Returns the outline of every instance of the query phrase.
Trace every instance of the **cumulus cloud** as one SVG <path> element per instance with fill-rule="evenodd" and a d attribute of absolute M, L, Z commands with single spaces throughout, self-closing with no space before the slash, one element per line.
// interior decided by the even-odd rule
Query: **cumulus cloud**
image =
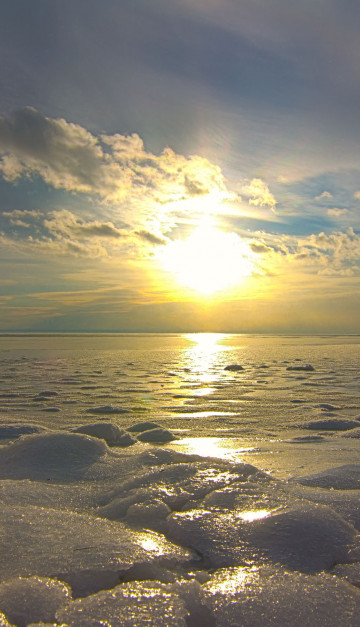
<path fill-rule="evenodd" d="M 117 239 L 125 236 L 124 232 L 117 228 L 110 222 L 104 222 L 96 221 L 86 222 L 68 210 L 53 211 L 50 219 L 43 220 L 45 227 L 52 233 L 56 235 L 63 234 L 83 239 L 95 237 L 100 239 L 105 238 L 112 238 Z"/>
<path fill-rule="evenodd" d="M 7 181 L 13 181 L 21 176 L 38 175 L 51 186 L 74 192 L 97 194 L 105 201 L 118 202 L 128 198 L 136 199 L 140 196 L 159 202 L 179 200 L 185 196 L 205 195 L 214 189 L 225 189 L 225 182 L 220 168 L 206 159 L 196 155 L 188 157 L 178 154 L 166 147 L 159 156 L 146 151 L 142 139 L 136 134 L 125 136 L 120 134 L 95 136 L 78 124 L 70 123 L 63 119 L 54 119 L 44 116 L 33 108 L 27 107 L 13 112 L 8 118 L 0 115 L 0 172 Z"/>
<path fill-rule="evenodd" d="M 3 157 L 0 167 L 4 177 L 8 180 L 13 180 L 22 175 L 38 174 L 48 183 L 54 187 L 87 192 L 92 190 L 98 184 L 104 154 L 95 137 L 80 125 L 69 123 L 63 119 L 53 119 L 43 116 L 33 108 L 28 107 L 14 111 L 8 118 L 0 116 L 0 151 Z"/>
<path fill-rule="evenodd" d="M 274 211 L 277 203 L 273 195 L 270 191 L 268 185 L 262 179 L 254 178 L 242 186 L 241 193 L 247 198 L 250 205 L 268 207 Z"/>

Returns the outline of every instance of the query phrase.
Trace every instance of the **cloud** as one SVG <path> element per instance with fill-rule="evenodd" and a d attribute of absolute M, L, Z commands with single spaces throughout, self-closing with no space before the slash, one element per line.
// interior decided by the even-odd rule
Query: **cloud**
<path fill-rule="evenodd" d="M 30 229 L 34 220 L 38 220 L 42 215 L 40 211 L 34 210 L 14 210 L 12 211 L 5 211 L 1 214 L 8 218 L 11 225 L 14 226 L 18 226 Z M 26 222 L 24 219 L 25 217 L 27 220 Z"/>
<path fill-rule="evenodd" d="M 63 234 L 76 237 L 82 239 L 92 238 L 94 237 L 102 239 L 112 238 L 116 239 L 124 237 L 127 234 L 117 228 L 110 222 L 101 223 L 100 221 L 96 221 L 86 222 L 68 210 L 52 211 L 51 218 L 44 220 L 44 225 L 50 232 L 56 235 Z"/>
<path fill-rule="evenodd" d="M 360 190 L 358 190 L 354 192 L 353 197 L 358 200 L 360 199 Z"/>
<path fill-rule="evenodd" d="M 225 190 L 225 182 L 220 168 L 206 159 L 196 155 L 187 157 L 178 154 L 166 147 L 159 156 L 145 150 L 142 139 L 136 134 L 127 136 L 119 134 L 95 136 L 78 124 L 70 123 L 65 120 L 46 117 L 33 108 L 27 107 L 13 112 L 8 118 L 0 115 L 0 172 L 7 181 L 13 181 L 22 176 L 38 175 L 51 186 L 73 192 L 97 194 L 106 202 L 120 202 L 126 199 L 147 198 L 161 203 L 180 199 L 186 196 L 204 195 L 215 189 Z"/>
<path fill-rule="evenodd" d="M 257 254 L 267 254 L 274 251 L 272 248 L 260 242 L 252 242 L 249 244 L 251 251 Z"/>
<path fill-rule="evenodd" d="M 330 199 L 334 198 L 333 197 L 333 196 L 330 192 L 326 191 L 323 191 L 320 195 L 316 196 L 315 195 L 315 200 Z"/>
<path fill-rule="evenodd" d="M 266 206 L 274 211 L 277 203 L 273 195 L 270 191 L 267 184 L 262 180 L 258 178 L 253 178 L 251 181 L 243 185 L 241 189 L 241 193 L 248 198 L 249 205 L 260 206 Z"/>
<path fill-rule="evenodd" d="M 345 208 L 340 209 L 338 208 L 331 208 L 333 209 L 328 209 L 327 212 L 328 215 L 334 217 L 340 217 L 348 213 L 348 210 Z"/>
<path fill-rule="evenodd" d="M 151 244 L 156 245 L 164 245 L 167 243 L 166 240 L 159 237 L 154 234 L 147 231 L 137 231 L 135 234 L 144 240 Z"/>

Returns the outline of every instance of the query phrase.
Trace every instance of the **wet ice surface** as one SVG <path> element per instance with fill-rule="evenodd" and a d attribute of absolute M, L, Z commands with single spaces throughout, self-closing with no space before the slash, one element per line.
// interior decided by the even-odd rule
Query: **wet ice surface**
<path fill-rule="evenodd" d="M 360 460 L 359 338 L 327 338 L 191 335 L 183 336 L 129 335 L 72 337 L 20 336 L 0 339 L 0 540 L 0 625 L 58 624 L 71 626 L 122 625 L 206 626 L 360 625 L 360 516 L 359 512 Z"/>

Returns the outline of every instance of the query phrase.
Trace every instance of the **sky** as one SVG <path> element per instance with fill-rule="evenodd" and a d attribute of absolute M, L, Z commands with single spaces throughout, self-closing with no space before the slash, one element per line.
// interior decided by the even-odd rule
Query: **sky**
<path fill-rule="evenodd" d="M 75 332 L 131 332 L 360 333 L 360 37 L 360 4 L 349 0 L 101 0 L 13 0 L 0 3 L 0 332 Z"/>

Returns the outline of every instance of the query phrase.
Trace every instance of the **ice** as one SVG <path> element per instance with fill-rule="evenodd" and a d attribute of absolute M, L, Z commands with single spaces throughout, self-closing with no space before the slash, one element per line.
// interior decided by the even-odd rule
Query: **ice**
<path fill-rule="evenodd" d="M 360 464 L 355 464 L 359 453 L 359 406 L 358 341 L 326 338 L 280 338 L 239 336 L 235 347 L 230 335 L 220 345 L 210 336 L 130 336 L 41 338 L 43 345 L 54 342 L 57 350 L 42 349 L 38 361 L 22 345 L 40 342 L 39 338 L 18 338 L 19 346 L 13 353 L 5 348 L 16 340 L 2 337 L 6 352 L 0 350 L 1 415 L 0 420 L 0 625 L 31 625 L 39 627 L 62 625 L 182 625 L 190 627 L 323 625 L 353 627 L 359 624 L 360 572 Z M 313 362 L 317 371 L 286 372 L 286 364 L 297 369 Z M 239 367 L 239 376 L 225 369 L 227 364 Z M 342 411 L 338 418 L 329 412 Z"/>
<path fill-rule="evenodd" d="M 70 627 L 97 627 L 101 625 L 120 625 L 124 627 L 143 627 L 153 625 L 160 627 L 186 627 L 185 617 L 187 613 L 184 604 L 179 597 L 164 585 L 153 582 L 143 582 L 139 583 L 130 583 L 119 586 L 108 592 L 101 592 L 86 599 L 80 599 L 69 604 L 67 608 L 59 610 L 57 614 L 57 622 L 63 622 Z"/>
<path fill-rule="evenodd" d="M 131 409 L 118 407 L 119 406 L 105 405 L 107 406 L 102 406 L 89 408 L 87 409 L 87 413 L 103 415 L 104 414 L 120 414 L 131 413 Z"/>
<path fill-rule="evenodd" d="M 287 626 L 300 627 L 307 625 L 313 627 L 334 627 L 340 625 L 344 627 L 354 627 L 359 624 L 360 595 L 357 589 L 332 576 L 323 574 L 316 576 L 288 572 L 282 569 L 266 566 L 259 568 L 255 567 L 226 569 L 217 571 L 203 587 L 207 595 L 207 604 L 215 616 L 216 624 L 222 627 L 255 627 L 262 625 L 269 627 Z"/>
<path fill-rule="evenodd" d="M 46 621 L 51 622 L 55 620 L 55 614 L 58 609 L 63 606 L 71 600 L 71 590 L 63 583 L 55 579 L 36 577 L 11 579 L 5 583 L 0 584 L 0 606 L 1 610 L 6 616 L 8 620 L 14 623 L 19 627 L 26 627 L 27 623 L 38 621 Z"/>
<path fill-rule="evenodd" d="M 83 433 L 97 438 L 104 439 L 109 446 L 129 446 L 135 443 L 137 441 L 132 436 L 123 429 L 120 429 L 116 424 L 102 422 L 100 423 L 95 423 L 86 425 L 82 425 L 72 430 L 75 433 Z"/>
<path fill-rule="evenodd" d="M 307 364 L 303 365 L 295 365 L 289 366 L 285 369 L 288 371 L 304 371 L 311 372 L 315 370 L 315 368 L 310 364 Z"/>
<path fill-rule="evenodd" d="M 360 438 L 360 427 L 353 429 L 347 433 L 343 434 L 343 436 L 341 437 L 348 438 Z"/>
<path fill-rule="evenodd" d="M 52 432 L 44 434 L 24 436 L 12 444 L 7 446 L 0 450 L 0 478 L 25 478 L 48 479 L 52 477 L 62 478 L 78 476 L 90 465 L 100 457 L 110 452 L 104 441 L 80 434 Z"/>
<path fill-rule="evenodd" d="M 168 430 L 163 428 L 155 428 L 153 429 L 149 429 L 137 435 L 137 439 L 143 442 L 169 442 L 177 438 Z"/>
<path fill-rule="evenodd" d="M 197 550 L 204 557 L 208 559 L 213 567 L 240 565 L 250 563 L 255 558 L 259 561 L 270 561 L 275 564 L 281 563 L 289 568 L 307 573 L 315 573 L 331 567 L 340 560 L 346 562 L 357 531 L 332 510 L 325 506 L 304 503 L 281 509 L 260 508 L 258 504 L 246 510 L 225 513 L 198 509 L 174 514 L 168 518 L 169 537 Z"/>
<path fill-rule="evenodd" d="M 244 370 L 243 366 L 238 364 L 230 364 L 226 366 L 225 366 L 224 370 L 229 371 L 235 371 L 233 372 Z"/>
<path fill-rule="evenodd" d="M 158 423 L 151 422 L 147 421 L 149 422 L 143 422 L 137 423 L 127 428 L 128 432 L 139 432 L 141 433 L 145 431 L 153 429 L 162 428 L 161 425 L 157 424 Z"/>
<path fill-rule="evenodd" d="M 112 572 L 113 586 L 117 579 L 117 572 L 128 569 L 132 564 L 147 562 L 159 559 L 173 563 L 183 563 L 192 557 L 188 551 L 177 547 L 155 532 L 134 532 L 121 523 L 115 523 L 89 515 L 65 511 L 58 511 L 32 506 L 26 508 L 3 505 L 0 517 L 3 547 L 0 557 L 0 576 L 3 580 L 15 577 L 29 577 L 35 573 L 39 576 L 57 578 L 65 582 L 69 581 L 73 589 L 83 586 L 85 576 L 88 580 L 88 594 L 104 587 L 103 576 L 106 582 Z"/>
<path fill-rule="evenodd" d="M 301 424 L 303 425 L 298 425 L 304 429 L 319 430 L 339 431 L 352 429 L 360 427 L 358 421 L 347 419 L 328 418 L 330 419 L 316 420 Z"/>
<path fill-rule="evenodd" d="M 324 441 L 324 436 L 318 435 L 308 435 L 306 436 L 296 436 L 290 440 L 286 440 L 289 442 L 298 443 L 302 443 L 317 442 Z"/>
<path fill-rule="evenodd" d="M 13 627 L 15 626 L 11 625 L 6 618 L 6 616 L 2 613 L 0 613 L 0 627 Z"/>
<path fill-rule="evenodd" d="M 306 476 L 296 478 L 295 481 L 303 485 L 338 490 L 351 490 L 360 489 L 360 464 L 349 464 L 338 467 L 329 469 L 322 472 Z"/>
<path fill-rule="evenodd" d="M 44 426 L 33 424 L 0 424 L 0 439 L 14 439 L 20 437 L 21 435 L 41 433 L 47 430 Z"/>

